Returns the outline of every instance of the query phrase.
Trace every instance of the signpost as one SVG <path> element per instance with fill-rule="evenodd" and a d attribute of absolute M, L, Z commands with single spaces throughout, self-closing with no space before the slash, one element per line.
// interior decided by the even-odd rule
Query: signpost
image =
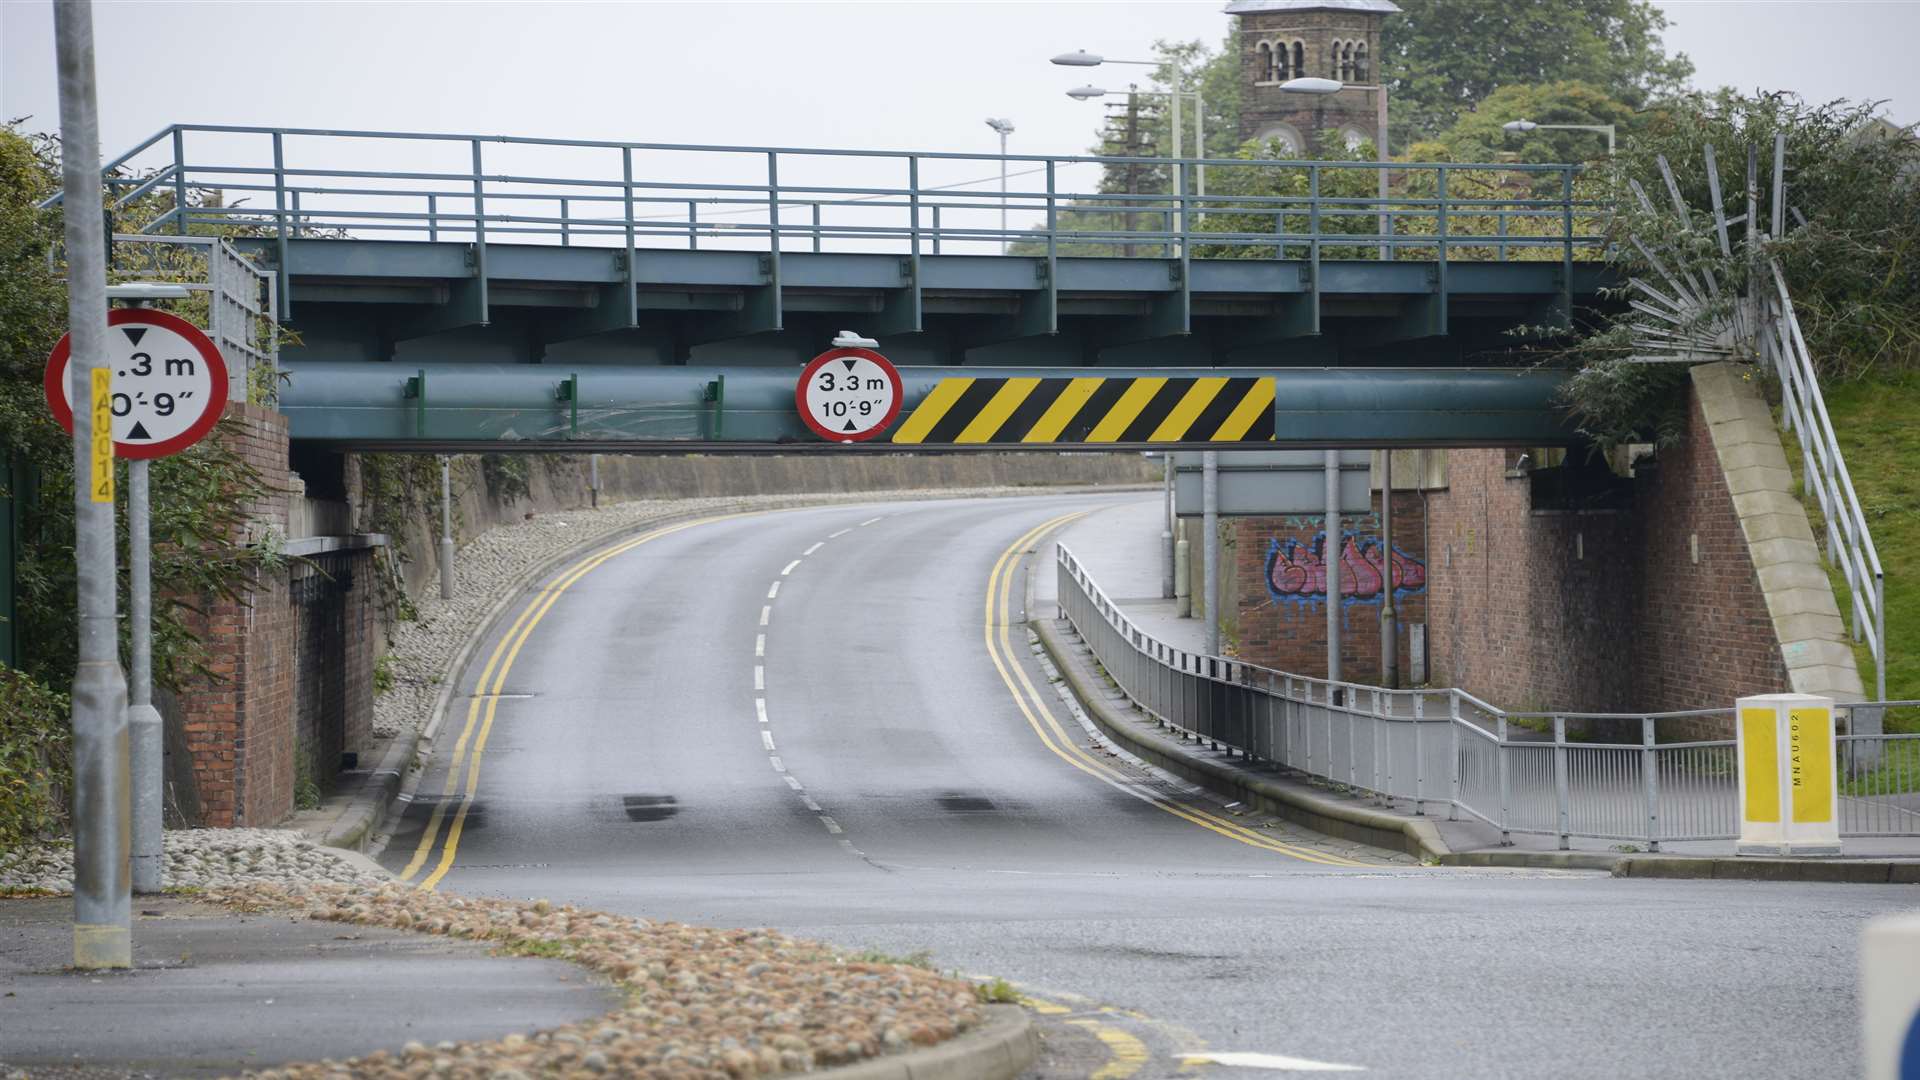
<path fill-rule="evenodd" d="M 105 345 L 93 369 L 96 456 L 104 460 L 96 465 L 97 497 L 112 502 L 112 456 L 129 459 L 130 624 L 132 643 L 132 667 L 127 716 L 131 763 L 131 889 L 136 893 L 157 893 L 163 888 L 163 736 L 160 716 L 152 704 L 151 649 L 151 565 L 149 460 L 183 450 L 205 436 L 222 416 L 228 395 L 228 370 L 216 346 L 198 327 L 170 313 L 139 307 L 115 309 L 108 314 Z M 67 374 L 73 346 L 71 333 L 57 344 L 44 373 L 47 402 L 56 419 L 71 432 L 73 413 Z M 108 296 L 137 303 L 189 295 L 181 285 L 139 284 L 107 287 Z"/>
<path fill-rule="evenodd" d="M 796 408 L 807 427 L 822 438 L 834 442 L 849 443 L 865 441 L 883 433 L 899 415 L 904 398 L 903 385 L 898 371 L 883 355 L 864 347 L 838 347 L 818 355 L 805 366 L 796 386 Z"/>

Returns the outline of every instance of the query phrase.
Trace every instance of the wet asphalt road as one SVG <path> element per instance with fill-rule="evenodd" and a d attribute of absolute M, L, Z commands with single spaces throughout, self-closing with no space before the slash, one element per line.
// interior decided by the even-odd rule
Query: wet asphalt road
<path fill-rule="evenodd" d="M 1005 553 L 1026 533 L 1062 515 L 1114 505 L 1130 496 L 1051 495 L 1017 499 L 872 504 L 743 516 L 681 528 L 554 579 L 511 609 L 466 671 L 425 779 L 382 861 L 411 880 L 465 893 L 540 896 L 638 915 L 713 924 L 760 925 L 899 956 L 929 949 L 940 967 L 1004 977 L 1046 1002 L 1050 1050 L 1038 1074 L 1152 1078 L 1182 1071 L 1253 1075 L 1251 1068 L 1193 1064 L 1190 1055 L 1238 1051 L 1360 1067 L 1379 1077 L 1846 1076 L 1857 1072 L 1855 941 L 1866 917 L 1920 900 L 1912 888 L 1624 880 L 1572 872 L 1442 869 L 1394 865 L 1279 823 L 1234 820 L 1099 756 L 1060 707 L 1026 647 L 1019 578 Z M 1009 602 L 989 630 L 988 583 L 999 568 Z"/>

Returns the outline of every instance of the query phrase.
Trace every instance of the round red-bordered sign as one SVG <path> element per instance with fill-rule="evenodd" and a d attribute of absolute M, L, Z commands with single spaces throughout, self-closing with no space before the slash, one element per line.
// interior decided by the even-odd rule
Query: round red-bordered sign
<path fill-rule="evenodd" d="M 903 383 L 896 368 L 880 354 L 866 348 L 835 348 L 815 357 L 804 367 L 796 385 L 796 408 L 808 428 L 825 440 L 847 443 L 865 441 L 883 433 L 898 417 L 904 400 Z"/>
<path fill-rule="evenodd" d="M 106 362 L 113 370 L 115 456 L 126 459 L 152 459 L 174 454 L 198 442 L 218 423 L 228 399 L 228 370 L 216 345 L 197 326 L 168 312 L 146 308 L 119 308 L 109 311 Z M 71 348 L 71 333 L 62 337 L 50 355 L 44 378 L 46 400 L 55 418 L 71 434 L 74 420 L 65 385 Z"/>

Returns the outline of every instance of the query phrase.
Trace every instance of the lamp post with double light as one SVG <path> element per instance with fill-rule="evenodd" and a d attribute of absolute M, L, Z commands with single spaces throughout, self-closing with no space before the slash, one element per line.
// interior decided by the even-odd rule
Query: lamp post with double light
<path fill-rule="evenodd" d="M 1015 129 L 1011 120 L 1004 118 L 995 118 L 989 117 L 984 122 L 1000 136 L 1000 229 L 1002 236 L 1002 253 L 1006 254 L 1009 249 L 1007 210 L 1007 138 Z"/>
<path fill-rule="evenodd" d="M 1345 89 L 1371 91 L 1375 98 L 1377 127 L 1375 139 L 1376 159 L 1383 167 L 1378 170 L 1377 190 L 1381 208 L 1378 221 L 1379 235 L 1383 238 L 1379 252 L 1380 261 L 1392 259 L 1391 245 L 1384 239 L 1390 235 L 1391 220 L 1386 210 L 1388 194 L 1388 170 L 1384 167 L 1390 160 L 1388 141 L 1388 92 L 1384 84 L 1368 85 L 1349 85 L 1335 79 L 1316 77 L 1300 77 L 1283 82 L 1278 88 L 1284 92 L 1326 96 L 1336 94 Z"/>

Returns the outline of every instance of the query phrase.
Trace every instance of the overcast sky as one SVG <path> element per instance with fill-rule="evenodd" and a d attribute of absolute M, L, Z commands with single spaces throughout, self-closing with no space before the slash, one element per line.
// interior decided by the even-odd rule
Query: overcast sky
<path fill-rule="evenodd" d="M 1130 68 L 1066 69 L 1047 64 L 1051 54 L 1081 47 L 1115 57 L 1144 57 L 1156 38 L 1221 40 L 1228 24 L 1218 0 L 1124 3 L 707 3 L 247 3 L 107 2 L 95 4 L 104 151 L 109 158 L 171 122 L 435 131 L 643 141 L 993 152 L 997 139 L 983 118 L 1002 115 L 1015 121 L 1014 153 L 1080 153 L 1090 145 L 1100 105 L 1070 100 L 1063 91 L 1092 77 L 1101 85 L 1124 87 Z M 1904 123 L 1920 120 L 1920 4 L 1906 0 L 1666 0 L 1669 47 L 1694 57 L 1700 84 L 1793 89 L 1811 98 L 1888 99 L 1887 113 Z M 0 0 L 0 113 L 51 130 L 57 117 L 49 2 Z"/>

